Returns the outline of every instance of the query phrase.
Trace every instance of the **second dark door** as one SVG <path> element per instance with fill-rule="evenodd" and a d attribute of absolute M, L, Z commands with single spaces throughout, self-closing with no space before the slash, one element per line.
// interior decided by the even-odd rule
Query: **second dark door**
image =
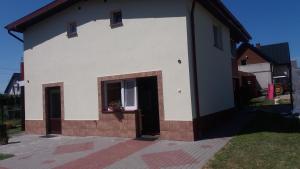
<path fill-rule="evenodd" d="M 61 116 L 61 94 L 60 87 L 50 87 L 52 88 L 47 88 L 46 91 L 47 99 L 46 97 L 47 111 L 47 134 L 60 134 L 62 133 Z"/>

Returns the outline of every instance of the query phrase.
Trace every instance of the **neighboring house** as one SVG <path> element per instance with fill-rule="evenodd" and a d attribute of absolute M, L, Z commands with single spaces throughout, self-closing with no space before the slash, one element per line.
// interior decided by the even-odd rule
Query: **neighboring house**
<path fill-rule="evenodd" d="M 21 74 L 19 73 L 13 73 L 13 75 L 12 75 L 10 80 L 4 92 L 4 94 L 18 96 L 21 94 L 21 88 L 19 83 L 21 79 Z"/>
<path fill-rule="evenodd" d="M 289 47 L 288 43 L 282 43 L 278 44 L 275 44 L 262 46 L 258 43 L 255 48 L 252 44 L 242 44 L 239 48 L 237 54 L 237 58 L 238 70 L 241 72 L 251 73 L 251 74 L 255 75 L 257 83 L 256 88 L 258 91 L 267 90 L 269 84 L 280 84 L 285 92 L 290 92 L 290 86 L 291 82 L 290 73 L 291 69 L 290 68 L 290 56 Z M 244 80 L 244 83 L 251 81 L 248 77 L 242 76 L 241 78 L 242 84 Z"/>
<path fill-rule="evenodd" d="M 59 134 L 77 136 L 88 136 L 93 135 L 102 136 L 137 137 L 145 135 L 160 135 L 160 139 L 181 140 L 195 140 L 200 138 L 206 128 L 214 124 L 216 119 L 229 116 L 231 111 L 235 106 L 234 101 L 231 62 L 236 43 L 247 42 L 251 37 L 238 21 L 219 0 L 181 0 L 123 1 L 119 0 L 105 1 L 91 0 L 87 1 L 73 0 L 56 0 L 44 7 L 6 26 L 12 36 L 14 32 L 24 33 L 25 94 L 26 122 L 26 132 L 38 134 Z M 223 119 L 219 119 L 218 123 L 222 124 Z"/>
<path fill-rule="evenodd" d="M 297 63 L 297 61 L 293 60 L 295 61 L 291 61 L 292 71 L 292 76 L 293 92 L 293 100 L 294 98 L 293 105 L 293 113 L 295 113 L 300 114 L 300 69 Z"/>

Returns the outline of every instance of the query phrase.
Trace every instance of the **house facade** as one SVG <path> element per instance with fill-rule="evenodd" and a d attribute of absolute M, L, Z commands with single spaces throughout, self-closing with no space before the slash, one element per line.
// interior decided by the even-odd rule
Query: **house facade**
<path fill-rule="evenodd" d="M 232 56 L 231 52 L 232 44 L 249 41 L 250 36 L 242 26 L 220 1 L 189 1 L 184 0 L 124 1 L 119 0 L 107 1 L 91 0 L 87 1 L 57 0 L 6 27 L 10 32 L 20 32 L 24 34 L 25 94 L 26 129 L 28 133 L 41 134 L 59 134 L 75 136 L 94 136 L 138 137 L 144 135 L 159 135 L 162 139 L 181 140 L 194 140 L 199 139 L 205 126 L 209 124 L 209 120 L 219 114 L 229 111 L 235 107 L 234 102 L 231 63 Z"/>
<path fill-rule="evenodd" d="M 238 69 L 240 72 L 240 74 L 247 73 L 255 76 L 255 81 L 250 83 L 256 83 L 255 87 L 257 91 L 265 91 L 268 89 L 268 85 L 272 84 L 279 85 L 282 89 L 282 93 L 289 93 L 291 90 L 291 67 L 289 47 L 288 43 L 279 43 L 281 44 L 263 45 L 258 44 L 254 47 L 253 45 L 249 44 L 242 44 L 239 48 L 237 54 L 237 59 Z M 252 77 L 248 78 L 247 76 L 241 75 L 241 82 L 243 85 L 243 81 L 251 81 Z"/>

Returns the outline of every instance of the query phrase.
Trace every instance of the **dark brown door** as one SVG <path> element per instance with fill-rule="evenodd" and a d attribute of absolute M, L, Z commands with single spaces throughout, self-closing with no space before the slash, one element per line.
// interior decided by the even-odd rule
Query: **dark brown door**
<path fill-rule="evenodd" d="M 154 136 L 155 135 L 159 135 L 160 131 L 159 117 L 158 96 L 157 85 L 157 81 L 156 77 L 150 77 L 148 78 L 142 78 L 137 80 L 138 90 L 138 103 L 141 119 L 140 117 L 141 123 L 141 135 L 150 135 Z"/>
<path fill-rule="evenodd" d="M 61 134 L 61 96 L 60 87 L 51 87 L 53 88 L 48 88 L 46 89 L 47 95 L 47 134 Z"/>

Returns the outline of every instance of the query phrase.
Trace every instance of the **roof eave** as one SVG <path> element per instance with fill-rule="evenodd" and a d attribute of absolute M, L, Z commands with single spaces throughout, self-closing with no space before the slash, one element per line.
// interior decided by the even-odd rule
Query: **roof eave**
<path fill-rule="evenodd" d="M 27 27 L 33 25 L 46 18 L 55 14 L 60 11 L 61 11 L 75 3 L 81 0 L 56 0 L 52 2 L 23 17 L 5 26 L 5 29 L 9 30 L 7 31 L 12 31 L 22 33 L 26 30 Z"/>
<path fill-rule="evenodd" d="M 231 34 L 235 36 L 232 37 L 235 38 L 236 41 L 246 43 L 253 38 L 251 36 L 243 26 L 238 20 L 226 7 L 220 0 L 198 0 L 199 4 L 200 3 L 217 18 L 221 21 L 231 29 Z"/>

